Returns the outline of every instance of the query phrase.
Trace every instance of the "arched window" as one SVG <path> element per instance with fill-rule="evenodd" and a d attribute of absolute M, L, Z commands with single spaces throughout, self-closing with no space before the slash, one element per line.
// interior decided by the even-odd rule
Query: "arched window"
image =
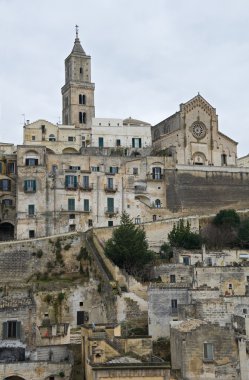
<path fill-rule="evenodd" d="M 83 74 L 83 69 L 84 68 L 80 67 L 80 74 Z"/>
<path fill-rule="evenodd" d="M 54 134 L 50 134 L 49 137 L 49 141 L 56 141 L 56 138 Z"/>
<path fill-rule="evenodd" d="M 160 199 L 156 199 L 155 202 L 155 207 L 157 208 L 161 208 L 161 203 Z"/>
<path fill-rule="evenodd" d="M 86 103 L 86 96 L 83 94 L 84 95 L 80 94 L 79 95 L 79 104 L 81 104 L 85 105 Z"/>
<path fill-rule="evenodd" d="M 81 112 L 79 112 L 79 123 L 82 124 L 83 122 L 83 113 Z"/>

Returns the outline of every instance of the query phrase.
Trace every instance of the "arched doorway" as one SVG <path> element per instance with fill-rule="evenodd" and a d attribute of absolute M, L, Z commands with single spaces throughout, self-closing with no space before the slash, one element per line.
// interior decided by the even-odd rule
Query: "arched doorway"
<path fill-rule="evenodd" d="M 206 158 L 204 154 L 200 152 L 196 152 L 193 156 L 193 164 L 196 165 L 205 165 Z"/>
<path fill-rule="evenodd" d="M 5 222 L 0 224 L 0 241 L 11 240 L 15 239 L 14 238 L 14 227 L 11 223 Z"/>

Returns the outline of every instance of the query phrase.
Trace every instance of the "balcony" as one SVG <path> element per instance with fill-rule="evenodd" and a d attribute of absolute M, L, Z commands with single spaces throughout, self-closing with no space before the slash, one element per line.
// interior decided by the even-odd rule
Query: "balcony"
<path fill-rule="evenodd" d="M 92 191 L 93 189 L 93 183 L 89 184 L 86 184 L 80 185 L 80 189 L 83 191 Z"/>
<path fill-rule="evenodd" d="M 91 213 L 92 211 L 91 207 L 87 208 L 89 209 L 85 209 L 81 212 L 86 213 Z"/>
<path fill-rule="evenodd" d="M 23 192 L 28 193 L 35 193 L 36 191 L 36 189 L 32 187 L 29 187 L 23 190 L 25 191 Z"/>
<path fill-rule="evenodd" d="M 146 186 L 142 186 L 136 185 L 135 184 L 134 189 L 135 194 L 147 194 L 147 188 Z"/>
<path fill-rule="evenodd" d="M 105 214 L 111 215 L 115 215 L 119 212 L 118 208 L 113 208 L 115 207 L 110 208 L 106 207 L 105 208 L 104 210 Z"/>
<path fill-rule="evenodd" d="M 104 190 L 105 188 L 105 192 L 111 193 L 115 193 L 118 189 L 117 185 L 113 186 L 115 185 L 111 186 L 105 185 Z"/>
<path fill-rule="evenodd" d="M 160 173 L 150 173 L 152 174 L 147 174 L 147 181 L 162 181 L 164 178 L 164 174 Z"/>
<path fill-rule="evenodd" d="M 77 190 L 77 185 L 70 184 L 66 184 L 68 185 L 65 185 L 65 189 L 68 190 L 74 191 Z"/>

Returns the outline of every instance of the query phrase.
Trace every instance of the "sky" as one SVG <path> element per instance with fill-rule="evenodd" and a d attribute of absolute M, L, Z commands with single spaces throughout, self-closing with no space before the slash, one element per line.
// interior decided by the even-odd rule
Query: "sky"
<path fill-rule="evenodd" d="M 219 119 L 219 130 L 238 142 L 238 157 L 249 154 L 249 0 L 210 0 L 206 1 L 194 0 L 67 0 L 0 0 L 0 141 L 22 144 L 22 133 L 24 120 L 46 119 L 54 123 L 61 122 L 61 88 L 64 83 L 64 60 L 72 50 L 75 36 L 75 24 L 79 25 L 79 35 L 83 48 L 92 58 L 92 80 L 95 84 L 95 107 L 96 117 L 125 118 L 131 116 L 155 124 L 179 110 L 179 104 L 187 101 L 199 93 L 216 109 Z"/>

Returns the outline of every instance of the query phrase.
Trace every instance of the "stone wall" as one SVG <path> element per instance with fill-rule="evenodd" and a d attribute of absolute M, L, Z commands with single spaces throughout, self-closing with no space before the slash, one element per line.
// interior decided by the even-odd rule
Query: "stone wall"
<path fill-rule="evenodd" d="M 222 328 L 219 325 L 211 324 L 196 320 L 179 322 L 179 325 L 171 328 L 171 348 L 172 370 L 179 370 L 179 379 L 204 380 L 210 380 L 216 378 L 224 380 L 237 379 L 236 367 L 238 363 L 238 355 L 237 346 L 233 330 L 227 326 Z M 204 343 L 207 342 L 213 344 L 213 360 L 204 360 Z M 193 327 L 196 322 L 197 326 Z"/>
<path fill-rule="evenodd" d="M 64 374 L 63 379 L 65 380 L 69 380 L 72 368 L 71 364 L 69 362 L 65 363 L 58 363 L 39 361 L 41 362 L 36 362 L 26 361 L 28 362 L 8 363 L 0 364 L 0 378 L 5 379 L 11 376 L 18 376 L 26 380 L 32 379 L 33 380 L 42 380 L 46 379 L 50 377 L 54 377 L 54 380 L 59 380 L 62 378 L 60 374 Z"/>
<path fill-rule="evenodd" d="M 188 167 L 180 166 L 176 169 L 166 169 L 166 177 L 167 185 L 166 190 L 167 206 L 169 210 L 174 212 L 181 211 L 196 212 L 200 214 L 207 212 L 215 212 L 223 208 L 233 208 L 237 209 L 248 208 L 249 204 L 249 174 L 246 170 L 240 171 L 233 168 L 222 171 L 217 171 L 211 167 L 204 168 Z"/>

